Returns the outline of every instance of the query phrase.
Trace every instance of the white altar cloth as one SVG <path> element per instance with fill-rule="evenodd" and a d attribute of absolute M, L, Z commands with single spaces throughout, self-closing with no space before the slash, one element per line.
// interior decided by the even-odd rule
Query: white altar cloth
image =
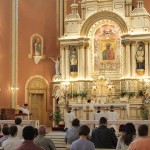
<path fill-rule="evenodd" d="M 113 125 L 113 124 L 117 125 L 124 124 L 131 122 L 135 125 L 139 125 L 144 124 L 150 125 L 150 120 L 115 120 L 111 121 L 113 120 L 108 120 L 108 124 L 107 122 L 108 125 Z M 86 125 L 98 125 L 99 123 L 99 121 L 97 120 L 80 120 L 80 124 L 83 125 L 83 124 Z"/>
<path fill-rule="evenodd" d="M 112 105 L 116 108 L 117 107 L 118 109 L 118 107 L 127 109 L 126 110 L 126 115 L 129 116 L 130 116 L 130 113 L 129 104 L 116 104 L 112 103 L 114 104 L 90 104 L 94 106 L 94 107 L 98 107 L 98 106 L 106 108 L 104 107 L 110 107 Z M 87 105 L 85 104 L 73 104 L 72 107 L 73 109 L 77 109 L 82 108 L 83 110 L 83 106 Z"/>

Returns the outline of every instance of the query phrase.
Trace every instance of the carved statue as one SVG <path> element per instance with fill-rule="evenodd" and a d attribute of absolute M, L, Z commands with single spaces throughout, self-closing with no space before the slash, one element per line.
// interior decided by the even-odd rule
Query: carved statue
<path fill-rule="evenodd" d="M 54 63 L 55 61 L 55 67 L 56 75 L 60 75 L 61 74 L 60 71 L 60 58 L 58 56 L 57 58 L 49 57 Z"/>
<path fill-rule="evenodd" d="M 37 38 L 35 44 L 35 56 L 40 56 L 41 54 L 41 42 L 39 38 Z"/>
<path fill-rule="evenodd" d="M 137 69 L 145 69 L 144 62 L 144 50 L 142 45 L 139 45 L 138 49 L 136 53 Z"/>
<path fill-rule="evenodd" d="M 70 57 L 70 72 L 77 72 L 79 70 L 77 68 L 78 60 L 76 52 L 76 50 L 75 48 L 72 52 L 72 53 Z"/>

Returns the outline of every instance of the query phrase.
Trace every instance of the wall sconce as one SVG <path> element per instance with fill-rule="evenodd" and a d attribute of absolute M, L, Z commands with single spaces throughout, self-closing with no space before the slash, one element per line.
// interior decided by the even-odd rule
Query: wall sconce
<path fill-rule="evenodd" d="M 18 87 L 12 86 L 11 89 L 13 92 L 18 91 L 20 89 Z"/>

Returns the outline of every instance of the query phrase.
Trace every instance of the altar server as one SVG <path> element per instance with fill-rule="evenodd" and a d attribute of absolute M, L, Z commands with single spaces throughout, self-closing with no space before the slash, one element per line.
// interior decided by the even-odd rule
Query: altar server
<path fill-rule="evenodd" d="M 107 119 L 110 120 L 118 120 L 119 118 L 119 117 L 118 113 L 114 111 L 114 106 L 112 105 L 111 104 L 110 109 L 107 113 Z"/>
<path fill-rule="evenodd" d="M 66 111 L 65 124 L 65 130 L 66 130 L 71 127 L 72 122 L 76 117 L 74 112 L 72 112 L 72 107 L 69 107 L 67 113 Z"/>
<path fill-rule="evenodd" d="M 94 120 L 100 120 L 101 117 L 105 117 L 104 113 L 100 110 L 100 106 L 98 106 L 96 112 L 94 114 Z"/>
<path fill-rule="evenodd" d="M 83 107 L 83 113 L 84 111 L 83 116 L 83 120 L 94 120 L 94 112 L 93 114 L 94 110 L 94 107 L 92 103 L 91 105 L 91 100 L 89 100 L 91 99 L 87 100 L 87 105 L 86 103 Z"/>

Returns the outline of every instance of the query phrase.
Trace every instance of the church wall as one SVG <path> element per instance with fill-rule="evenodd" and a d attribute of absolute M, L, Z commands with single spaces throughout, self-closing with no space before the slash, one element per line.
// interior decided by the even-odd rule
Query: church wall
<path fill-rule="evenodd" d="M 28 79 L 32 76 L 36 75 L 40 75 L 42 76 L 50 83 L 52 78 L 55 73 L 54 66 L 54 62 L 50 61 L 51 60 L 47 58 L 49 57 L 55 57 L 59 54 L 58 50 L 57 31 L 56 18 L 57 20 L 56 13 L 56 0 L 45 0 L 43 3 L 43 0 L 19 0 L 19 36 L 18 47 L 19 51 L 18 64 L 18 85 L 19 89 L 18 94 L 18 104 L 21 105 L 24 103 L 25 99 L 25 84 Z M 41 35 L 44 39 L 44 53 L 46 57 L 46 59 L 40 61 L 39 64 L 35 64 L 33 60 L 28 58 L 28 55 L 30 51 L 30 36 L 35 33 L 37 33 Z"/>
<path fill-rule="evenodd" d="M 0 71 L 1 69 L 0 74 L 0 108 L 6 108 L 10 107 L 10 97 L 11 99 L 10 93 L 11 73 L 11 34 L 11 1 L 13 0 L 1 0 L 0 3 Z"/>

